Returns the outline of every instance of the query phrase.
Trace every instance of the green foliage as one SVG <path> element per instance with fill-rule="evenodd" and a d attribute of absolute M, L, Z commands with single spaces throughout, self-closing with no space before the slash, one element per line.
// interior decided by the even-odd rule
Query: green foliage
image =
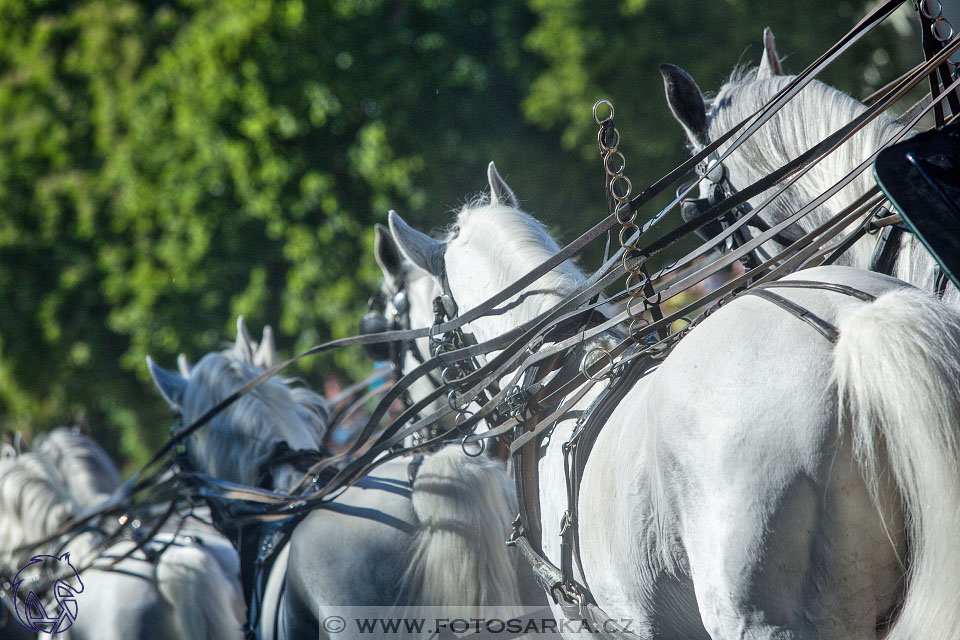
<path fill-rule="evenodd" d="M 723 3 L 630 1 L 589 3 L 578 0 L 483 1 L 281 0 L 0 0 L 0 429 L 42 430 L 85 414 L 99 439 L 127 460 L 140 461 L 161 441 L 171 417 L 148 383 L 145 354 L 171 367 L 179 351 L 194 358 L 232 338 L 236 314 L 244 314 L 253 328 L 272 323 L 287 356 L 325 339 L 350 335 L 379 276 L 371 257 L 372 227 L 391 207 L 427 229 L 448 224 L 446 213 L 484 185 L 484 166 L 492 158 L 530 210 L 569 240 L 605 213 L 590 107 L 600 96 L 613 99 L 633 183 L 647 185 L 683 158 L 682 138 L 664 106 L 657 62 L 672 61 L 688 69 L 706 90 L 715 89 L 736 63 L 758 59 L 761 27 L 772 24 L 789 70 L 798 71 L 850 27 L 860 6 L 821 0 L 804 5 L 802 25 L 796 19 L 797 6 L 735 0 Z M 916 60 L 916 41 L 892 38 L 889 29 L 858 50 L 827 78 L 860 95 Z M 356 349 L 307 361 L 298 373 L 309 378 L 334 368 L 354 377 L 368 367 Z"/>

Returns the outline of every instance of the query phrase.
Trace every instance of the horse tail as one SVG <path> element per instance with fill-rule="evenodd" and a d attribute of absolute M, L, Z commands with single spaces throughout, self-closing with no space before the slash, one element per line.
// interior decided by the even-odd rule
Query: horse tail
<path fill-rule="evenodd" d="M 465 455 L 458 446 L 452 445 L 426 458 L 413 483 L 412 505 L 418 521 L 412 544 L 412 560 L 403 576 L 403 590 L 409 603 L 447 608 L 517 606 L 519 602 L 518 568 L 506 542 L 511 530 L 511 519 L 517 508 L 513 482 L 499 462 L 485 458 L 472 458 Z"/>
<path fill-rule="evenodd" d="M 874 303 L 862 305 L 839 319 L 840 335 L 835 349 L 834 376 L 837 383 L 841 423 L 852 428 L 853 449 L 863 476 L 878 507 L 881 481 L 892 479 L 897 488 L 904 515 L 909 549 L 905 591 L 900 611 L 886 640 L 954 640 L 960 625 L 960 557 L 957 542 L 960 537 L 960 335 L 960 313 L 917 289 L 902 289 L 881 295 Z"/>
<path fill-rule="evenodd" d="M 237 577 L 228 575 L 217 558 L 200 544 L 191 542 L 181 545 L 179 536 L 177 542 L 169 547 L 160 555 L 156 569 L 157 586 L 162 596 L 172 607 L 179 638 L 206 638 L 212 640 L 241 640 L 243 636 L 244 613 L 245 609 Z"/>

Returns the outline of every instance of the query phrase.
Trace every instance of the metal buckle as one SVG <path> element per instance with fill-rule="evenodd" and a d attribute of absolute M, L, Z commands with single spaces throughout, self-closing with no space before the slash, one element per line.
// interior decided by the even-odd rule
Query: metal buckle
<path fill-rule="evenodd" d="M 719 156 L 714 152 L 698 165 L 697 169 L 697 173 L 702 176 L 714 184 L 719 184 L 726 178 L 726 173 L 725 166 L 719 160 Z"/>

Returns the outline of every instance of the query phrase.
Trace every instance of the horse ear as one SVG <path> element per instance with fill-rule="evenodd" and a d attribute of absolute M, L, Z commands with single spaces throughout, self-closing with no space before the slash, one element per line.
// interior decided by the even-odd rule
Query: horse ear
<path fill-rule="evenodd" d="M 185 378 L 189 378 L 191 371 L 191 366 L 185 354 L 181 353 L 177 357 L 178 370 L 181 376 Z"/>
<path fill-rule="evenodd" d="M 782 70 L 780 62 L 775 46 L 775 42 L 774 35 L 770 27 L 766 27 L 763 34 L 763 52 L 762 57 L 757 74 L 757 79 L 762 79 L 782 75 Z"/>
<path fill-rule="evenodd" d="M 20 454 L 31 451 L 32 449 L 29 443 L 25 438 L 22 432 L 18 431 L 13 435 L 13 441 L 12 443 L 16 451 Z"/>
<path fill-rule="evenodd" d="M 660 70 L 664 80 L 665 93 L 669 108 L 678 121 L 682 125 L 691 141 L 699 145 L 706 145 L 709 141 L 707 134 L 706 107 L 701 91 L 691 76 L 679 67 L 671 64 L 660 64 Z"/>
<path fill-rule="evenodd" d="M 254 350 L 251 338 L 246 328 L 245 322 L 242 315 L 237 317 L 237 335 L 234 347 L 235 351 L 243 361 L 249 364 L 253 363 Z"/>
<path fill-rule="evenodd" d="M 375 225 L 375 245 L 374 250 L 376 262 L 380 267 L 386 277 L 395 281 L 402 279 L 403 271 L 403 257 L 397 244 L 387 227 L 379 223 Z"/>
<path fill-rule="evenodd" d="M 68 551 L 61 555 L 58 559 L 63 562 L 70 563 L 70 552 Z"/>
<path fill-rule="evenodd" d="M 491 192 L 491 204 L 498 204 L 506 207 L 519 208 L 519 203 L 514 193 L 499 174 L 492 160 L 488 166 L 487 174 Z"/>
<path fill-rule="evenodd" d="M 253 364 L 265 369 L 273 367 L 276 363 L 276 351 L 274 338 L 272 328 L 267 324 L 263 329 L 262 338 L 256 351 L 253 358 Z"/>
<path fill-rule="evenodd" d="M 163 397 L 172 408 L 179 410 L 181 406 L 183 396 L 188 384 L 187 380 L 179 375 L 163 368 L 156 364 L 150 356 L 147 356 L 147 363 L 152 379 Z"/>
<path fill-rule="evenodd" d="M 404 256 L 420 268 L 438 278 L 443 276 L 445 270 L 444 253 L 446 245 L 411 227 L 394 211 L 389 211 L 389 223 L 391 232 L 398 247 Z"/>
<path fill-rule="evenodd" d="M 85 436 L 89 438 L 91 435 L 89 421 L 86 412 L 83 412 L 70 430 L 75 434 Z"/>

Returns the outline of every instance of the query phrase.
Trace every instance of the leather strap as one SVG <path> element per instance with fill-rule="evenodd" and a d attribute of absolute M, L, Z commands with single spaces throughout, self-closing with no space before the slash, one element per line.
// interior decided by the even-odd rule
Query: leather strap
<path fill-rule="evenodd" d="M 938 129 L 943 127 L 945 123 L 944 113 L 942 103 L 938 98 L 945 92 L 953 116 L 960 114 L 960 98 L 955 90 L 943 90 L 940 86 L 947 87 L 953 79 L 950 74 L 948 62 L 944 61 L 928 76 L 930 90 L 930 94 L 934 101 L 935 122 Z M 921 29 L 921 44 L 925 59 L 928 61 L 944 48 L 944 44 L 935 38 L 932 32 L 934 21 L 927 17 L 921 7 L 922 0 L 914 0 L 915 9 L 918 13 Z"/>

